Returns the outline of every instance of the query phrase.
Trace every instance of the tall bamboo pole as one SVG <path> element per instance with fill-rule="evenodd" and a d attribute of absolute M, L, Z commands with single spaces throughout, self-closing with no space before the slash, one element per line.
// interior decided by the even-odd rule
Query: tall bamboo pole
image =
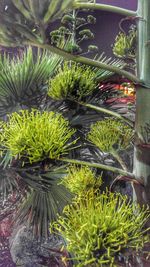
<path fill-rule="evenodd" d="M 150 133 L 148 129 L 150 124 L 150 42 L 149 44 L 150 36 L 150 0 L 138 0 L 138 11 L 137 11 L 139 19 L 138 24 L 138 59 L 137 57 L 138 65 L 138 78 L 143 81 L 143 86 L 137 86 L 136 103 L 136 114 L 135 129 L 136 135 L 135 140 L 134 163 L 134 172 L 136 179 L 143 179 L 144 186 L 138 186 L 134 183 L 134 200 L 136 200 L 141 204 L 150 204 L 150 142 L 149 137 Z"/>

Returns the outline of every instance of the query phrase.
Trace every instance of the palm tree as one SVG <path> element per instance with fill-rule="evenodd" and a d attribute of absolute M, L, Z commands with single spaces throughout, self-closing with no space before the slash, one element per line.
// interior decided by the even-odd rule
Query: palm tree
<path fill-rule="evenodd" d="M 150 33 L 149 16 L 150 4 L 148 0 L 138 0 L 138 9 L 136 12 L 112 6 L 79 1 L 43 0 L 41 6 L 41 1 L 17 0 L 11 0 L 6 11 L 0 11 L 0 44 L 6 46 L 31 46 L 51 52 L 60 56 L 53 56 L 53 64 L 44 59 L 49 55 L 45 51 L 40 56 L 40 60 L 34 61 L 30 50 L 23 59 L 21 69 L 18 68 L 19 61 L 10 64 L 14 65 L 19 74 L 19 79 L 15 72 L 11 72 L 7 57 L 1 58 L 1 65 L 0 92 L 2 98 L 0 104 L 1 116 L 5 115 L 8 111 L 8 100 L 11 107 L 10 112 L 14 111 L 14 106 L 19 103 L 17 111 L 21 108 L 27 107 L 31 108 L 35 105 L 38 109 L 52 112 L 58 108 L 69 122 L 70 127 L 75 129 L 74 135 L 70 135 L 63 148 L 69 148 L 65 154 L 61 153 L 54 157 L 44 153 L 38 162 L 30 159 L 26 160 L 27 154 L 14 152 L 18 149 L 12 146 L 12 141 L 15 136 L 12 125 L 20 120 L 16 113 L 12 113 L 8 122 L 2 123 L 1 130 L 5 133 L 2 137 L 3 146 L 2 149 L 2 166 L 11 169 L 31 188 L 27 200 L 21 208 L 24 212 L 18 215 L 20 219 L 28 217 L 29 222 L 33 224 L 35 233 L 42 234 L 48 226 L 48 221 L 55 217 L 55 211 L 61 211 L 64 205 L 71 198 L 71 194 L 65 189 L 63 185 L 58 185 L 56 181 L 66 173 L 66 166 L 69 164 L 84 165 L 102 170 L 110 171 L 118 175 L 116 179 L 128 179 L 133 184 L 134 192 L 134 197 L 141 205 L 145 204 L 149 204 L 150 165 L 149 158 L 149 129 L 150 125 L 149 106 L 149 66 L 150 62 L 149 41 Z M 47 38 L 46 31 L 49 24 L 60 16 L 67 8 L 103 10 L 138 19 L 138 75 L 133 74 L 121 68 L 120 63 L 101 58 L 91 59 L 69 53 L 65 49 L 52 46 Z M 62 58 L 80 65 L 84 65 L 85 72 L 89 68 L 95 72 L 97 76 L 94 77 L 94 81 L 105 80 L 110 74 L 115 73 L 125 77 L 136 85 L 137 90 L 135 131 L 134 146 L 134 162 L 133 171 L 130 171 L 124 164 L 120 156 L 116 151 L 126 149 L 126 145 L 132 137 L 131 130 L 127 127 L 133 127 L 133 122 L 124 116 L 105 107 L 95 101 L 96 97 L 91 100 L 88 94 L 84 95 L 80 98 L 75 95 L 61 99 L 57 102 L 51 99 L 47 99 L 46 95 L 48 88 L 47 79 L 53 76 L 54 68 L 61 62 Z M 97 119 L 99 112 L 111 117 L 104 126 L 104 131 L 107 137 L 108 127 L 111 127 L 113 134 L 116 128 L 113 128 L 114 122 L 120 120 L 119 129 L 122 129 L 122 135 L 116 133 L 115 143 L 111 143 L 106 147 L 100 142 L 97 133 L 100 125 L 98 121 L 93 127 L 87 139 L 86 131 L 90 126 L 90 122 Z M 101 150 L 111 154 L 120 165 L 120 167 L 111 166 L 99 161 L 101 154 Z M 82 157 L 78 150 L 88 148 L 90 152 L 94 151 L 94 158 L 90 153 L 90 158 Z M 87 109 L 90 114 L 84 116 L 80 116 L 80 108 Z M 72 103 L 75 104 L 75 110 L 70 111 L 69 107 L 73 107 Z M 23 112 L 24 119 L 28 121 L 28 116 Z M 25 147 L 19 144 L 22 152 Z M 55 99 L 54 94 L 50 93 L 51 98 Z M 36 223 L 38 217 L 42 220 Z M 78 140 L 82 133 L 81 142 Z M 96 92 L 95 86 L 92 94 Z M 121 138 L 121 144 L 117 138 Z M 122 126 L 125 121 L 126 127 Z M 124 138 L 123 132 L 127 133 Z M 10 143 L 10 132 L 12 134 Z M 31 113 L 36 114 L 32 109 Z M 113 148 L 118 144 L 117 149 Z M 42 228 L 43 221 L 45 228 Z M 43 102 L 39 102 L 41 97 Z M 47 90 L 42 89 L 46 86 Z M 79 123 L 82 126 L 80 130 Z M 98 154 L 98 160 L 95 159 Z M 62 204 L 61 208 L 58 203 Z M 112 115 L 115 119 L 111 119 Z M 42 208 L 44 202 L 44 210 Z M 68 114 L 68 109 L 71 114 Z"/>

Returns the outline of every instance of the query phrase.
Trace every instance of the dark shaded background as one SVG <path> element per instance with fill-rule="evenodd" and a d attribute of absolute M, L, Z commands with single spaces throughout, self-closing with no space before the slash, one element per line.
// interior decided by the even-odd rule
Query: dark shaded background
<path fill-rule="evenodd" d="M 96 3 L 106 4 L 113 5 L 128 9 L 136 10 L 137 6 L 137 0 L 96 0 Z"/>
<path fill-rule="evenodd" d="M 104 51 L 107 56 L 112 56 L 112 49 L 111 45 L 112 45 L 115 39 L 115 38 L 119 31 L 119 25 L 118 27 L 120 20 L 124 17 L 117 14 L 101 11 L 94 11 L 93 15 L 95 15 L 97 20 L 97 22 L 92 29 L 95 34 L 95 40 L 92 42 L 95 44 L 99 47 L 101 53 L 102 52 Z M 137 0 L 97 0 L 96 3 L 106 4 L 113 5 L 132 10 L 136 10 L 137 8 Z M 130 25 L 131 25 L 131 21 L 130 20 L 123 23 L 122 22 L 122 27 L 126 30 L 128 30 Z"/>

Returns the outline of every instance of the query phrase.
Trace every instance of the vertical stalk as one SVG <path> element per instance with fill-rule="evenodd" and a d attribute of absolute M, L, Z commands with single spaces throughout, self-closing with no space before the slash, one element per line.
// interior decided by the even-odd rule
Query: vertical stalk
<path fill-rule="evenodd" d="M 150 38 L 150 0 L 138 0 L 138 14 L 139 18 L 138 27 L 138 59 L 137 57 L 138 67 L 137 71 L 138 73 L 138 78 L 143 81 L 143 86 L 137 86 L 136 105 L 136 116 L 135 129 L 136 135 L 135 140 L 134 163 L 134 172 L 136 179 L 143 179 L 144 187 L 140 187 L 134 184 L 134 200 L 138 201 L 141 205 L 144 204 L 150 204 L 150 146 L 143 136 L 141 129 L 144 129 L 146 125 L 150 125 L 150 46 L 149 42 Z"/>
<path fill-rule="evenodd" d="M 72 15 L 73 19 L 72 30 L 72 45 L 76 44 L 76 11 L 75 10 L 71 11 L 73 12 Z"/>

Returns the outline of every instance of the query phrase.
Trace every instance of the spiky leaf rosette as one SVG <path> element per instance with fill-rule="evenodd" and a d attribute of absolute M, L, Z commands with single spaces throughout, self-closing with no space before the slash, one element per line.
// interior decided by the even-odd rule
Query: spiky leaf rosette
<path fill-rule="evenodd" d="M 129 145 L 133 135 L 133 131 L 130 126 L 126 125 L 121 121 L 117 120 L 113 118 L 109 118 L 104 120 L 96 122 L 96 123 L 91 126 L 91 129 L 87 136 L 88 140 L 92 142 L 95 145 L 101 150 L 104 152 L 108 152 L 110 153 L 114 151 L 115 150 L 117 151 L 126 149 Z"/>
<path fill-rule="evenodd" d="M 57 222 L 53 224 L 54 229 L 63 236 L 67 244 L 67 249 L 75 260 L 74 266 L 80 267 L 87 266 L 92 266 L 96 267 L 101 266 L 115 266 L 115 260 L 117 260 L 117 255 L 121 252 L 127 249 L 139 249 L 143 247 L 144 243 L 144 238 L 143 234 L 145 230 L 142 230 L 145 223 L 149 217 L 149 213 L 148 209 L 144 210 L 135 205 L 130 202 L 127 202 L 127 198 L 117 194 L 110 193 L 96 194 L 92 191 L 88 191 L 87 193 L 74 199 L 73 203 L 65 207 L 63 214 L 65 216 L 60 216 Z"/>
<path fill-rule="evenodd" d="M 113 74 L 112 72 L 101 69 L 94 67 L 87 67 L 87 66 L 83 64 L 83 65 L 69 61 L 70 62 L 65 62 L 57 71 L 53 78 L 49 82 L 49 86 L 48 95 L 52 98 L 58 100 L 70 99 L 73 100 L 80 100 L 85 97 L 91 96 L 95 92 L 100 92 L 99 88 L 98 87 L 99 82 L 106 80 Z M 98 57 L 96 58 L 98 61 L 118 67 L 122 67 L 124 63 L 120 60 L 112 60 L 111 58 L 107 58 L 103 53 Z M 68 44 L 67 42 L 66 48 L 68 48 Z"/>
<path fill-rule="evenodd" d="M 43 51 L 43 53 L 39 52 L 35 59 L 33 49 L 29 48 L 25 51 L 24 51 L 21 58 L 19 57 L 10 59 L 10 57 L 5 55 L 0 57 L 0 115 L 1 117 L 20 108 L 22 106 L 35 107 L 39 106 L 46 95 L 46 89 L 45 87 L 48 79 L 52 76 L 54 71 L 57 66 L 61 62 L 61 58 L 59 56 Z"/>
<path fill-rule="evenodd" d="M 121 69 L 124 68 L 125 64 L 122 60 L 118 59 L 117 60 L 115 59 L 110 58 L 112 57 L 108 58 L 104 53 L 100 53 L 102 54 L 95 56 L 95 58 L 94 59 L 102 63 L 104 63 L 114 66 L 121 68 Z M 105 70 L 101 68 L 92 67 L 91 69 L 95 72 L 95 79 L 99 82 L 103 81 L 107 81 L 108 78 L 114 74 L 114 73 L 107 70 Z"/>
<path fill-rule="evenodd" d="M 67 154 L 70 149 L 71 149 L 72 145 L 76 143 L 76 140 L 70 141 L 71 138 L 75 132 L 75 130 L 69 127 L 69 122 L 63 118 L 61 114 L 46 111 L 42 113 L 36 110 L 32 110 L 31 112 L 27 110 L 23 110 L 18 113 L 15 112 L 8 116 L 9 118 L 8 122 L 4 123 L 3 127 L 2 136 L 2 141 L 3 149 L 11 152 L 12 156 L 20 158 L 24 161 L 32 163 L 37 162 L 43 160 L 47 158 L 54 159 L 58 159 L 62 155 Z"/>
<path fill-rule="evenodd" d="M 122 58 L 124 57 L 135 58 L 136 48 L 136 39 L 137 33 L 135 29 L 136 28 L 134 28 L 130 30 L 128 34 L 127 34 L 120 32 L 119 33 L 116 38 L 115 41 L 113 48 L 113 53 L 118 57 Z"/>
<path fill-rule="evenodd" d="M 71 62 L 73 63 L 66 62 L 58 71 L 56 75 L 53 79 L 50 80 L 49 85 L 48 95 L 53 98 L 57 100 L 64 99 L 81 99 L 86 96 L 90 95 L 95 89 L 96 88 L 95 75 L 94 71 L 89 67 L 75 63 Z"/>
<path fill-rule="evenodd" d="M 68 173 L 62 180 L 62 184 L 66 186 L 70 191 L 71 192 L 78 195 L 83 194 L 88 190 L 92 188 L 95 189 L 99 189 L 102 183 L 102 179 L 101 176 L 97 177 L 96 178 L 96 174 L 90 168 L 86 166 L 78 167 L 74 166 L 70 166 L 67 171 L 68 171 Z"/>

